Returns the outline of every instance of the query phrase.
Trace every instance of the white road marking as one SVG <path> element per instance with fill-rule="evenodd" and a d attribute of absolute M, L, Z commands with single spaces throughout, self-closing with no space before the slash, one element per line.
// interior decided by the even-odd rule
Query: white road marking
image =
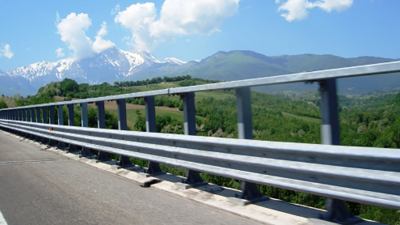
<path fill-rule="evenodd" d="M 0 225 L 7 225 L 7 222 L 4 217 L 2 213 L 1 212 L 0 210 Z"/>

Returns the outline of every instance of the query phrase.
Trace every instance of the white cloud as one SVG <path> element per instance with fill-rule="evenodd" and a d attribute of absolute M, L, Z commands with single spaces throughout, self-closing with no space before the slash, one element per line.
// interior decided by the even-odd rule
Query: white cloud
<path fill-rule="evenodd" d="M 11 48 L 10 44 L 4 44 L 0 49 L 0 56 L 2 56 L 9 59 L 13 58 L 14 54 L 12 50 L 11 49 Z"/>
<path fill-rule="evenodd" d="M 92 48 L 92 42 L 90 38 L 86 35 L 86 31 L 91 25 L 91 21 L 88 14 L 82 13 L 78 14 L 74 13 L 70 13 L 67 17 L 63 18 L 57 25 L 57 28 L 63 42 L 65 42 L 72 51 L 77 58 L 83 58 L 92 54 L 93 53 Z"/>
<path fill-rule="evenodd" d="M 200 34 L 208 34 L 216 32 L 226 18 L 233 15 L 237 11 L 240 0 L 206 0 L 198 1 L 176 0 L 165 0 L 162 5 L 159 15 L 157 13 L 154 3 L 149 2 L 132 4 L 124 10 L 119 12 L 115 17 L 115 21 L 131 31 L 132 35 L 131 39 L 136 50 L 149 51 L 155 42 L 179 36 L 184 36 Z"/>
<path fill-rule="evenodd" d="M 131 31 L 132 35 L 132 41 L 135 48 L 140 51 L 149 51 L 150 43 L 148 43 L 150 40 L 149 33 L 151 25 L 155 22 L 156 16 L 156 9 L 154 3 L 147 2 L 149 3 L 137 3 L 131 5 L 123 11 L 118 12 L 115 18 L 115 21 Z"/>
<path fill-rule="evenodd" d="M 101 52 L 110 47 L 115 46 L 112 42 L 108 40 L 104 40 L 103 38 L 107 33 L 107 28 L 105 23 L 103 23 L 100 29 L 95 38 L 94 43 L 86 34 L 86 32 L 92 24 L 91 20 L 88 14 L 84 13 L 80 13 L 78 14 L 73 12 L 64 18 L 57 24 L 57 28 L 63 42 L 67 44 L 68 48 L 72 51 L 75 57 L 79 59 L 87 57 L 95 53 Z"/>
<path fill-rule="evenodd" d="M 119 12 L 121 7 L 120 6 L 118 3 L 116 6 L 115 4 L 115 7 L 111 10 L 110 14 L 113 16 L 114 16 Z"/>
<path fill-rule="evenodd" d="M 65 55 L 64 50 L 61 48 L 57 48 L 55 52 L 57 57 L 59 58 L 63 58 Z"/>
<path fill-rule="evenodd" d="M 282 12 L 281 14 L 286 20 L 290 22 L 296 20 L 300 20 L 306 18 L 308 15 L 309 10 L 317 8 L 322 10 L 326 12 L 339 11 L 345 10 L 352 6 L 353 0 L 319 0 L 315 1 L 305 0 L 287 0 L 283 2 L 279 0 L 274 1 L 279 5 L 278 11 Z"/>
<path fill-rule="evenodd" d="M 217 31 L 224 19 L 232 15 L 237 11 L 239 4 L 239 0 L 208 0 L 198 1 L 176 0 L 166 0 L 162 6 L 160 17 L 160 19 L 154 23 L 151 31 L 153 36 L 174 35 L 183 35 L 211 33 Z"/>
<path fill-rule="evenodd" d="M 314 3 L 316 7 L 320 8 L 325 11 L 328 12 L 334 11 L 334 10 L 338 11 L 342 11 L 352 6 L 353 0 L 322 0 Z"/>
<path fill-rule="evenodd" d="M 115 45 L 112 41 L 108 40 L 105 40 L 104 37 L 108 33 L 107 28 L 107 24 L 104 22 L 103 22 L 100 29 L 98 31 L 92 46 L 94 51 L 97 53 L 101 52 L 105 50 L 115 46 Z"/>
<path fill-rule="evenodd" d="M 308 14 L 308 10 L 310 7 L 310 3 L 306 0 L 289 0 L 280 5 L 278 10 L 281 11 L 285 11 L 280 15 L 282 16 L 288 21 L 299 20 L 305 18 Z"/>

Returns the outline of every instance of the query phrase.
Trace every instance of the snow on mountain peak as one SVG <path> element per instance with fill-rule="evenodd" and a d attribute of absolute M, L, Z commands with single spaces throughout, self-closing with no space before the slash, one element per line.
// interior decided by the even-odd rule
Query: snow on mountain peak
<path fill-rule="evenodd" d="M 168 63 L 180 65 L 186 64 L 187 62 L 174 57 L 168 57 L 164 58 L 164 61 Z"/>
<path fill-rule="evenodd" d="M 145 74 L 149 71 L 163 67 L 165 65 L 172 65 L 179 66 L 186 63 L 186 62 L 173 57 L 168 57 L 162 60 L 159 60 L 148 52 L 131 52 L 118 49 L 114 47 L 101 52 L 86 58 L 81 59 L 67 58 L 53 62 L 41 61 L 25 66 L 19 67 L 8 72 L 9 76 L 24 78 L 30 82 L 45 84 L 49 82 L 61 80 L 65 78 L 71 78 L 81 82 L 95 83 L 104 82 L 112 82 L 120 79 L 124 77 L 127 78 L 135 76 L 138 73 Z"/>
<path fill-rule="evenodd" d="M 21 76 L 31 81 L 39 77 L 48 75 L 50 73 L 54 73 L 57 77 L 59 79 L 62 77 L 60 76 L 64 71 L 68 70 L 71 65 L 74 61 L 75 60 L 71 58 L 67 58 L 54 62 L 50 62 L 42 61 L 31 64 L 27 66 L 25 66 L 19 67 L 9 72 L 10 77 L 11 76 Z"/>
<path fill-rule="evenodd" d="M 144 64 L 145 60 L 140 54 L 136 53 L 128 52 L 129 51 L 120 50 L 120 51 L 125 57 L 128 61 L 131 68 L 135 68 L 143 64 Z"/>

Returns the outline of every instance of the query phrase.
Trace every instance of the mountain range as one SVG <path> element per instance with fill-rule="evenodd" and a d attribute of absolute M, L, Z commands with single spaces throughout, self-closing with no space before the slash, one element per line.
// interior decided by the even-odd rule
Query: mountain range
<path fill-rule="evenodd" d="M 394 59 L 374 57 L 365 57 L 347 58 L 331 55 L 320 55 L 310 54 L 275 56 L 268 56 L 251 51 L 243 51 L 239 50 L 224 52 L 218 52 L 199 61 L 191 61 L 187 62 L 173 57 L 159 59 L 146 52 L 139 52 L 133 53 L 115 48 L 111 48 L 92 56 L 79 60 L 68 58 L 53 62 L 44 61 L 17 68 L 7 72 L 0 71 L 0 94 L 11 95 L 19 94 L 24 95 L 34 94 L 40 87 L 48 83 L 61 80 L 65 78 L 70 78 L 82 83 L 88 83 L 93 84 L 107 82 L 112 83 L 116 81 L 133 80 L 140 80 L 162 76 L 175 76 L 189 74 L 194 77 L 215 80 L 233 80 L 317 70 L 393 61 Z M 379 90 L 392 90 L 400 87 L 400 77 L 397 73 L 380 77 L 352 78 L 340 80 L 340 87 L 343 91 L 358 93 Z M 285 85 L 287 86 L 268 87 L 268 90 L 281 90 L 285 89 L 296 90 L 303 90 L 305 85 Z"/>

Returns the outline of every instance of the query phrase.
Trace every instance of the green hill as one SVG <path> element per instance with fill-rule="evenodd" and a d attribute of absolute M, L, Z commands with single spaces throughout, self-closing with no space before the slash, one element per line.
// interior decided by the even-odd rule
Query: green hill
<path fill-rule="evenodd" d="M 190 74 L 197 78 L 216 80 L 236 80 L 302 72 L 337 68 L 394 61 L 393 59 L 374 57 L 364 57 L 346 58 L 333 55 L 326 55 L 306 54 L 296 55 L 268 56 L 251 51 L 236 50 L 226 52 L 220 51 L 198 62 L 192 62 L 181 66 L 178 70 L 174 70 L 167 74 L 172 76 L 178 74 Z M 384 90 L 388 91 L 393 90 L 399 90 L 400 84 L 400 74 L 392 74 L 375 77 L 368 77 L 345 79 L 339 79 L 339 87 L 341 91 L 346 94 L 358 94 Z M 307 91 L 316 87 L 298 83 L 297 84 L 270 86 L 260 90 L 271 92 L 278 92 L 290 90 L 293 91 Z"/>

